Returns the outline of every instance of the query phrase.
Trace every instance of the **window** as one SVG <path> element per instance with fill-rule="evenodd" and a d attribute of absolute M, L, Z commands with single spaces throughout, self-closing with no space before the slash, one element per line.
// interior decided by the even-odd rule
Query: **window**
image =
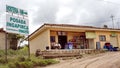
<path fill-rule="evenodd" d="M 60 31 L 58 32 L 57 32 L 59 36 L 63 36 L 66 35 L 66 32 Z"/>
<path fill-rule="evenodd" d="M 104 35 L 100 35 L 99 38 L 100 41 L 106 41 L 106 36 Z"/>
<path fill-rule="evenodd" d="M 55 42 L 55 36 L 50 36 L 50 40 L 51 42 Z"/>

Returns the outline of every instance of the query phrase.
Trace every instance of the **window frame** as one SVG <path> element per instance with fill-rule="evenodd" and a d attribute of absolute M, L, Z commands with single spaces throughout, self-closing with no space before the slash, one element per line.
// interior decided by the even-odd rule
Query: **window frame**
<path fill-rule="evenodd" d="M 50 42 L 55 42 L 55 36 L 50 36 Z"/>
<path fill-rule="evenodd" d="M 99 35 L 99 41 L 106 41 L 106 36 L 104 35 Z"/>

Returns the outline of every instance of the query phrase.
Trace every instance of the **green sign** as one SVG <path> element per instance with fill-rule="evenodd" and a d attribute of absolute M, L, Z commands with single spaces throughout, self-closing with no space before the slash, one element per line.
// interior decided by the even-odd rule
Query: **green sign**
<path fill-rule="evenodd" d="M 7 14 L 6 17 L 6 28 L 7 32 L 17 33 L 27 35 L 29 34 L 28 21 L 29 20 L 18 17 Z"/>
<path fill-rule="evenodd" d="M 28 15 L 27 11 L 20 9 L 19 9 L 15 7 L 6 5 L 6 12 L 17 14 L 24 16 L 28 16 Z"/>
<path fill-rule="evenodd" d="M 96 36 L 95 32 L 85 32 L 87 40 L 88 39 L 92 39 L 96 38 Z"/>

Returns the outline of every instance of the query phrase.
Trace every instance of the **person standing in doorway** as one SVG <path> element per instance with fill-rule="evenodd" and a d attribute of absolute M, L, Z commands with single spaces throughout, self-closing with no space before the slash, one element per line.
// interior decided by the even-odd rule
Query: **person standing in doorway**
<path fill-rule="evenodd" d="M 73 44 L 69 39 L 68 45 L 68 49 L 73 49 Z"/>

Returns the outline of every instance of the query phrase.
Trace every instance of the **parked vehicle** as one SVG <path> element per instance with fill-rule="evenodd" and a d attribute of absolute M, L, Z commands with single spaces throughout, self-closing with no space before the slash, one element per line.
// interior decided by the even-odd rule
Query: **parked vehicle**
<path fill-rule="evenodd" d="M 111 45 L 109 42 L 105 43 L 104 48 L 105 49 L 107 49 L 109 51 L 118 51 L 118 47 L 113 47 L 113 45 Z"/>

